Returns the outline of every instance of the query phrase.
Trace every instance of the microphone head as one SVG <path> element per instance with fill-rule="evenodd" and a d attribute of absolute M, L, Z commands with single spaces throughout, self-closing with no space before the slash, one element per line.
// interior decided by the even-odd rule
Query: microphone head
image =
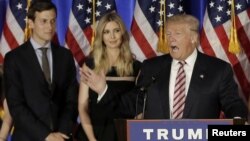
<path fill-rule="evenodd" d="M 156 79 L 155 76 L 152 76 L 151 78 L 154 83 Z"/>
<path fill-rule="evenodd" d="M 140 90 L 140 91 L 144 92 L 142 91 L 145 91 L 145 87 L 141 87 Z"/>
<path fill-rule="evenodd" d="M 149 82 L 148 82 L 140 87 L 139 91 L 144 92 L 154 83 L 155 83 L 156 79 L 157 78 L 153 75 L 152 77 L 151 75 L 151 81 L 149 78 Z"/>

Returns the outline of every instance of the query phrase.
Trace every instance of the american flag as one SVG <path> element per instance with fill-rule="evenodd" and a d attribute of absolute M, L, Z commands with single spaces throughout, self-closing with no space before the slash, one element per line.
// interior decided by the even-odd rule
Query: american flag
<path fill-rule="evenodd" d="M 250 14 L 250 2 L 247 0 L 235 0 L 235 12 L 236 26 L 238 37 L 241 47 L 242 52 L 238 54 L 233 54 L 228 51 L 230 35 L 230 30 L 232 22 L 231 19 L 231 8 L 232 0 L 208 0 L 201 33 L 201 46 L 200 50 L 207 54 L 214 56 L 231 63 L 235 74 L 235 78 L 239 85 L 241 95 L 246 103 L 248 99 L 250 94 L 250 22 L 249 18 Z"/>
<path fill-rule="evenodd" d="M 132 51 L 134 52 L 138 60 L 142 60 L 156 56 L 162 54 L 156 51 L 157 47 L 158 39 L 159 28 L 163 23 L 162 19 L 161 21 L 160 19 L 160 15 L 164 14 L 164 12 L 160 10 L 160 5 L 164 3 L 165 2 L 166 9 L 166 13 L 167 17 L 177 14 L 182 13 L 184 13 L 183 2 L 183 0 L 166 0 L 168 1 L 162 0 L 139 0 L 135 1 L 135 8 L 133 20 L 131 28 L 131 33 L 132 35 L 130 39 L 130 43 Z"/>
<path fill-rule="evenodd" d="M 66 37 L 65 42 L 66 40 L 66 44 L 65 46 L 71 50 L 74 56 L 78 66 L 80 66 L 83 64 L 85 56 L 89 54 L 90 50 L 92 34 L 92 31 L 93 27 L 91 26 L 93 21 L 92 17 L 93 13 L 93 5 L 92 7 L 93 1 L 91 0 L 73 0 L 72 3 L 72 7 L 70 12 L 69 21 L 69 25 L 67 30 Z M 96 0 L 95 7 L 95 16 L 97 21 L 99 20 L 101 16 L 108 12 L 112 11 L 116 9 L 115 1 L 113 0 Z"/>
<path fill-rule="evenodd" d="M 6 18 L 4 24 L 3 31 L 1 36 L 0 47 L 0 53 L 1 51 L 0 58 L 0 64 L 2 64 L 4 55 L 9 51 L 15 48 L 19 45 L 23 43 L 24 37 L 24 31 L 26 23 L 25 21 L 26 17 L 27 9 L 26 10 L 27 5 L 27 1 L 25 0 L 9 0 L 9 3 L 6 10 Z"/>

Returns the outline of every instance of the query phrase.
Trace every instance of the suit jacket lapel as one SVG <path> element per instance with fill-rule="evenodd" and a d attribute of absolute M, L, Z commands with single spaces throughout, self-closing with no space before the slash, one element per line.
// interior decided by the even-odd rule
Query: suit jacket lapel
<path fill-rule="evenodd" d="M 44 75 L 41 67 L 39 63 L 38 59 L 34 50 L 34 49 L 29 41 L 25 44 L 27 44 L 25 53 L 27 57 L 26 59 L 29 60 L 30 64 L 31 68 L 30 66 L 31 72 L 34 72 L 34 77 L 37 77 L 37 81 L 41 81 L 42 84 L 43 82 L 45 86 L 47 84 L 44 82 L 47 82 Z"/>
<path fill-rule="evenodd" d="M 193 105 L 196 105 L 194 104 L 199 101 L 196 99 L 199 94 L 199 93 L 195 90 L 200 89 L 196 87 L 199 87 L 202 83 L 202 79 L 205 73 L 206 67 L 206 65 L 203 60 L 202 55 L 199 51 L 197 57 L 197 58 L 194 66 L 192 76 L 191 78 L 189 87 L 186 99 L 184 111 L 183 116 L 183 118 L 189 118 L 189 114 L 191 110 Z"/>
<path fill-rule="evenodd" d="M 52 96 L 50 89 L 51 91 L 51 89 L 48 83 L 49 82 L 47 82 L 42 69 L 40 64 L 39 63 L 39 62 L 34 49 L 31 43 L 30 42 L 29 40 L 26 44 L 27 44 L 25 53 L 27 57 L 26 59 L 29 60 L 31 68 L 30 66 L 30 68 L 31 72 L 35 75 L 33 76 L 38 78 L 36 78 L 36 81 L 40 81 L 44 87 L 48 90 L 48 93 L 45 93 L 49 95 L 47 96 Z"/>
<path fill-rule="evenodd" d="M 53 70 L 52 77 L 51 92 L 53 96 L 53 94 L 55 89 L 56 79 L 57 81 L 57 76 L 59 73 L 57 68 L 59 68 L 58 65 L 60 64 L 60 60 L 58 59 L 61 58 L 57 56 L 59 56 L 57 50 L 57 46 L 56 46 L 52 44 L 50 45 L 52 45 L 51 50 L 52 48 L 52 61 L 53 59 L 52 63 L 53 61 L 52 65 L 53 69 L 51 70 Z"/>
<path fill-rule="evenodd" d="M 161 71 L 160 70 L 158 79 L 161 79 L 157 82 L 159 82 L 158 86 L 160 97 L 160 98 L 162 105 L 163 112 L 164 118 L 170 118 L 169 112 L 170 114 L 169 99 L 169 84 L 168 86 L 170 79 L 171 66 L 172 58 L 171 60 L 167 60 L 170 58 L 167 58 L 162 61 L 164 61 Z"/>

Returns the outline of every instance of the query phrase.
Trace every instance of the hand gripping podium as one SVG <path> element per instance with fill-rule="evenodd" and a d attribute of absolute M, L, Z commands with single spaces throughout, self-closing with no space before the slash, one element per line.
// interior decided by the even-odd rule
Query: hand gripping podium
<path fill-rule="evenodd" d="M 233 119 L 192 119 L 170 120 L 132 120 L 120 119 L 116 119 L 115 122 L 119 141 L 154 141 L 177 140 L 202 140 L 206 141 L 208 138 L 208 125 L 227 125 L 240 124 L 235 122 Z"/>

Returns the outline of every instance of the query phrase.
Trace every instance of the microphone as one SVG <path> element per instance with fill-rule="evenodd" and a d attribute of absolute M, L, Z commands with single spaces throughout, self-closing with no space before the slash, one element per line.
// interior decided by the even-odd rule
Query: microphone
<path fill-rule="evenodd" d="M 136 111 L 135 116 L 136 114 L 136 119 L 138 119 L 137 113 L 138 115 L 138 100 L 140 95 L 144 96 L 143 97 L 143 101 L 142 114 L 142 119 L 144 119 L 145 112 L 147 99 L 147 91 L 150 86 L 154 83 L 155 83 L 156 79 L 156 77 L 154 76 L 152 76 L 149 82 L 145 85 L 141 87 L 140 88 L 136 98 Z"/>
<path fill-rule="evenodd" d="M 144 86 L 143 85 L 140 89 L 141 92 L 145 92 L 148 88 L 149 87 L 150 87 L 152 83 L 154 83 L 156 79 L 155 76 L 152 76 L 151 79 L 151 81 Z"/>

